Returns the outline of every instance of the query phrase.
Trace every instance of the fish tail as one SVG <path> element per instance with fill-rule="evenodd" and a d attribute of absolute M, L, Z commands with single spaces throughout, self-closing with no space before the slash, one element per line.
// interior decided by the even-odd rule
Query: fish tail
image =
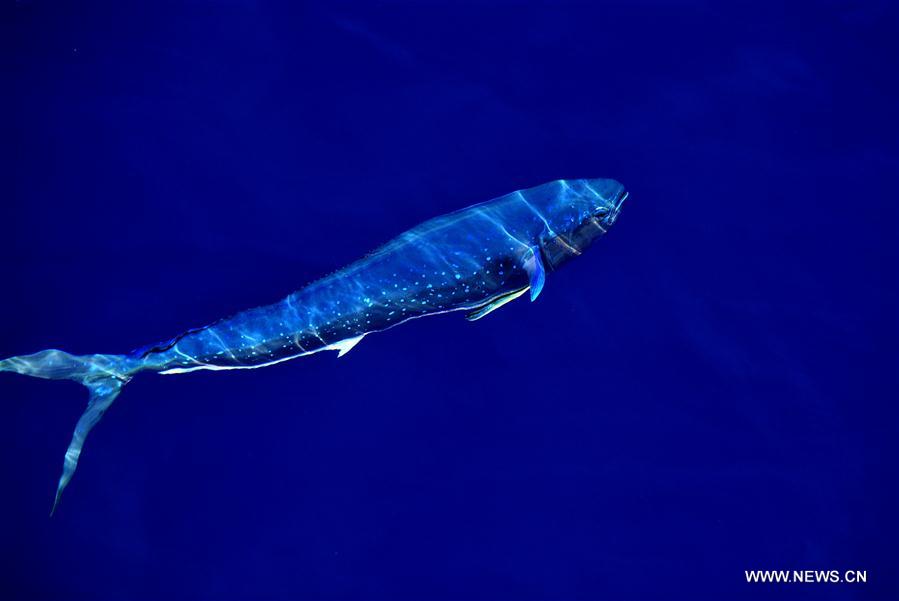
<path fill-rule="evenodd" d="M 13 357 L 0 361 L 0 372 L 5 371 L 46 379 L 66 379 L 78 382 L 88 388 L 89 396 L 87 407 L 77 423 L 72 438 L 65 455 L 64 463 L 50 515 L 52 516 L 59 502 L 62 493 L 74 474 L 86 437 L 120 393 L 122 388 L 141 367 L 140 361 L 129 356 L 100 354 L 77 356 L 58 350 L 52 349 L 29 355 Z"/>

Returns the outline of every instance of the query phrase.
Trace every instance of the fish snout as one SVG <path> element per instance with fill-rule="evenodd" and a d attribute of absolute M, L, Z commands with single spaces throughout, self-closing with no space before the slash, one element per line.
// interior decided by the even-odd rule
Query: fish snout
<path fill-rule="evenodd" d="M 617 217 L 622 205 L 628 194 L 624 186 L 619 182 L 613 179 L 607 179 L 594 179 L 586 180 L 586 187 L 592 195 L 596 204 L 595 217 L 602 220 L 604 224 L 611 225 Z"/>
<path fill-rule="evenodd" d="M 605 227 L 611 226 L 617 218 L 623 204 L 629 194 L 622 184 L 615 182 L 615 188 L 609 191 L 608 196 L 603 198 L 600 206 L 597 210 L 597 217 L 600 218 Z"/>
<path fill-rule="evenodd" d="M 629 195 L 628 191 L 622 186 L 621 187 L 613 201 L 613 207 L 610 214 L 610 218 L 614 221 L 617 217 L 625 200 L 626 200 Z"/>

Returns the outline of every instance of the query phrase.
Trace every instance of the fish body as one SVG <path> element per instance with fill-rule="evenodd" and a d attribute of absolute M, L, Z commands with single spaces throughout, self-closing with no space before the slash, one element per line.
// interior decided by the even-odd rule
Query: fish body
<path fill-rule="evenodd" d="M 91 394 L 87 409 L 77 425 L 65 459 L 54 505 L 73 474 L 86 436 L 133 375 L 146 370 L 170 375 L 204 369 L 212 370 L 257 368 L 325 350 L 336 350 L 342 356 L 370 333 L 382 331 L 412 319 L 455 311 L 466 311 L 469 320 L 476 320 L 527 292 L 534 301 L 543 289 L 546 274 L 581 253 L 613 224 L 627 195 L 621 183 L 607 179 L 559 180 L 516 192 L 423 222 L 361 259 L 294 292 L 277 303 L 244 311 L 209 325 L 190 330 L 166 342 L 148 346 L 126 355 L 97 355 L 75 356 L 55 349 L 0 361 L 0 371 L 11 371 L 42 378 L 77 380 L 87 386 Z"/>
<path fill-rule="evenodd" d="M 529 288 L 535 261 L 552 268 L 580 252 L 615 221 L 624 192 L 622 187 L 609 193 L 609 212 L 596 219 L 597 202 L 605 201 L 602 194 L 610 184 L 597 184 L 598 190 L 585 180 L 558 181 L 510 194 L 424 222 L 358 261 L 291 294 L 278 303 L 246 311 L 140 352 L 145 368 L 168 374 L 204 369 L 228 369 L 257 367 L 325 350 L 349 350 L 362 337 L 415 318 L 461 310 L 474 311 L 504 297 Z M 557 206 L 573 207 L 569 212 L 559 216 Z M 574 209 L 574 198 L 588 200 Z M 575 237 L 577 223 L 585 230 Z"/>

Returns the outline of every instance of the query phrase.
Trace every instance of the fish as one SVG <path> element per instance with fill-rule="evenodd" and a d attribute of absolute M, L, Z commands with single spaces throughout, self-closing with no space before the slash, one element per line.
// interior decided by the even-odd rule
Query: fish
<path fill-rule="evenodd" d="M 544 289 L 546 274 L 581 254 L 615 223 L 628 192 L 616 179 L 562 179 L 510 193 L 427 221 L 407 231 L 357 261 L 294 292 L 274 304 L 246 310 L 203 327 L 191 329 L 163 343 L 148 345 L 126 354 L 72 355 L 56 348 L 0 360 L 0 372 L 11 372 L 39 378 L 73 380 L 85 386 L 89 392 L 87 406 L 79 419 L 66 452 L 51 511 L 52 516 L 75 472 L 87 436 L 136 373 L 182 374 L 199 370 L 254 369 L 325 351 L 335 351 L 342 357 L 369 335 L 415 319 L 463 310 L 468 321 L 477 321 L 525 294 L 534 302 Z"/>

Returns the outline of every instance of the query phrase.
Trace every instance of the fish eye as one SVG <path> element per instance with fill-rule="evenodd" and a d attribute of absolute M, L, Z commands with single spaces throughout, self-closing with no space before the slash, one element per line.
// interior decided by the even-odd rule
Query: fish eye
<path fill-rule="evenodd" d="M 595 216 L 601 217 L 606 215 L 609 213 L 609 209 L 606 207 L 598 207 L 595 212 Z"/>

